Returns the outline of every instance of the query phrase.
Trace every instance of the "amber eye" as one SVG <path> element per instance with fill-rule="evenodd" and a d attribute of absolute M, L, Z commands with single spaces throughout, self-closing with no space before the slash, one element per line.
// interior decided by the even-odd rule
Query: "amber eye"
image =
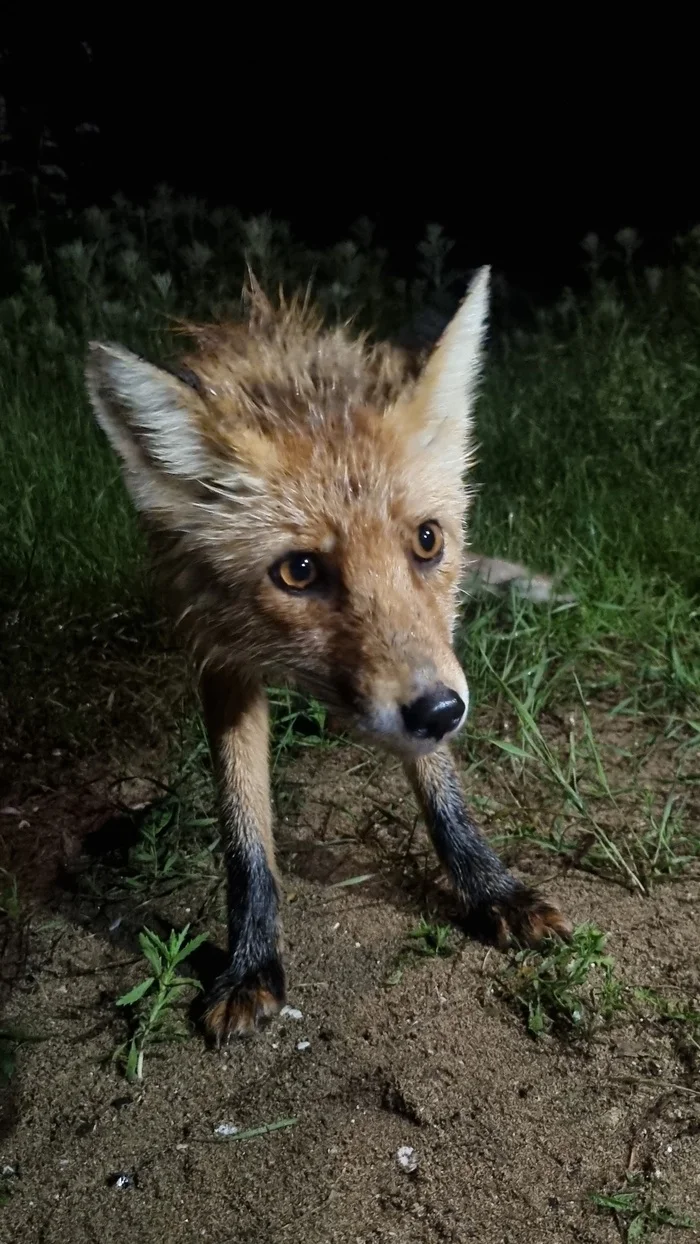
<path fill-rule="evenodd" d="M 438 522 L 430 521 L 422 524 L 415 531 L 412 542 L 412 549 L 415 556 L 423 562 L 433 561 L 441 555 L 444 545 L 444 537 Z"/>
<path fill-rule="evenodd" d="M 288 555 L 271 568 L 270 574 L 277 586 L 290 591 L 303 591 L 315 583 L 319 576 L 319 569 L 314 555 L 306 552 L 298 552 Z"/>

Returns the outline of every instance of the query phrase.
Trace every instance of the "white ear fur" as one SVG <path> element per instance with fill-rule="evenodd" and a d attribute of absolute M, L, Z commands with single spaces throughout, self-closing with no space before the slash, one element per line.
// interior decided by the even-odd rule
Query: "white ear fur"
<path fill-rule="evenodd" d="M 482 352 L 488 313 L 490 269 L 485 265 L 477 272 L 459 309 L 445 331 L 438 345 L 435 358 L 439 365 L 430 407 L 435 416 L 466 422 L 469 414 L 470 400 L 480 373 Z"/>
<path fill-rule="evenodd" d="M 455 459 L 463 465 L 468 453 L 468 443 L 471 424 L 470 418 L 476 385 L 480 374 L 483 348 L 488 312 L 490 270 L 486 265 L 478 271 L 460 307 L 440 339 L 418 382 L 414 400 L 421 410 L 420 427 L 420 444 L 422 449 L 440 449 L 446 465 L 456 464 Z"/>
<path fill-rule="evenodd" d="M 211 460 L 194 423 L 189 407 L 198 400 L 194 392 L 189 394 L 181 381 L 119 346 L 91 343 L 86 372 L 87 387 L 96 418 L 129 471 L 136 473 L 155 466 L 168 474 L 187 479 L 196 479 L 210 473 Z"/>

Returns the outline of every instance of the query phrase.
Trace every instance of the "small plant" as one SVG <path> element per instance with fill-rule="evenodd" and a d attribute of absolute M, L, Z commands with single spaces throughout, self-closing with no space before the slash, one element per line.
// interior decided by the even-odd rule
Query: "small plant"
<path fill-rule="evenodd" d="M 517 1005 L 526 1014 L 528 1031 L 535 1036 L 554 1031 L 590 1037 L 595 1027 L 610 1020 L 614 1014 L 623 1008 L 622 986 L 615 976 L 614 961 L 605 951 L 607 935 L 591 924 L 583 924 L 576 928 L 569 943 L 552 938 L 548 947 L 542 951 L 522 950 L 514 954 L 501 979 L 501 984 Z"/>
<path fill-rule="evenodd" d="M 274 767 L 278 765 L 293 749 L 302 746 L 331 746 L 335 742 L 329 731 L 327 710 L 315 699 L 303 696 L 291 689 L 271 687 L 269 691 L 272 731 L 272 754 Z"/>
<path fill-rule="evenodd" d="M 666 1206 L 653 1206 L 653 1189 L 646 1189 L 635 1182 L 635 1177 L 631 1177 L 626 1188 L 609 1195 L 595 1194 L 590 1198 L 598 1208 L 614 1215 L 624 1241 L 629 1244 L 646 1238 L 665 1226 L 696 1230 L 697 1224 L 687 1216 L 677 1214 Z"/>
<path fill-rule="evenodd" d="M 453 948 L 448 944 L 452 927 L 432 922 L 422 916 L 418 926 L 408 933 L 409 944 L 401 951 L 396 960 L 394 970 L 385 978 L 386 986 L 395 986 L 401 982 L 408 962 L 415 957 L 441 958 L 447 957 L 453 953 Z"/>
<path fill-rule="evenodd" d="M 427 921 L 423 916 L 417 928 L 411 931 L 408 936 L 412 941 L 411 951 L 416 954 L 427 957 L 446 957 L 452 954 L 452 947 L 448 944 L 451 931 L 450 926 Z"/>
<path fill-rule="evenodd" d="M 171 1013 L 187 987 L 203 988 L 197 979 L 180 976 L 177 971 L 179 965 L 205 941 L 208 935 L 204 933 L 188 939 L 189 924 L 179 934 L 171 931 L 167 944 L 151 930 L 145 929 L 139 936 L 142 952 L 152 969 L 153 973 L 115 1001 L 117 1006 L 134 1008 L 134 1026 L 130 1040 L 117 1049 L 113 1057 L 124 1065 L 127 1079 L 131 1081 L 142 1078 L 144 1053 L 147 1045 L 182 1039 L 188 1035 L 186 1029 Z"/>
<path fill-rule="evenodd" d="M 634 990 L 634 999 L 643 1006 L 651 1008 L 652 1016 L 668 1031 L 677 1054 L 686 1066 L 688 1071 L 694 1074 L 700 1062 L 700 1009 L 689 1000 L 682 998 L 668 999 L 652 988 L 640 987 Z"/>
<path fill-rule="evenodd" d="M 215 871 L 219 839 L 218 819 L 210 814 L 213 795 L 208 745 L 203 736 L 204 728 L 198 715 L 182 722 L 182 736 L 173 752 L 168 783 L 163 794 L 145 808 L 117 815 L 113 824 L 98 830 L 90 854 L 93 858 L 92 866 L 80 875 L 81 889 L 100 899 L 145 895 L 150 899 L 173 892 Z M 128 845 L 128 855 L 124 860 L 124 850 Z"/>
<path fill-rule="evenodd" d="M 145 820 L 137 842 L 129 853 L 128 868 L 124 880 L 124 886 L 136 891 L 157 885 L 172 889 L 211 868 L 211 847 L 204 844 L 195 831 L 216 827 L 216 820 L 210 817 L 197 820 L 184 812 L 180 799 L 172 798 L 167 805 L 156 810 Z M 183 827 L 189 828 L 192 847 L 188 850 L 183 844 Z"/>
<path fill-rule="evenodd" d="M 20 917 L 20 905 L 17 878 L 4 869 L 0 869 L 0 874 L 4 879 L 0 885 L 0 915 L 13 922 L 17 922 Z"/>
<path fill-rule="evenodd" d="M 646 813 L 648 820 L 648 830 L 638 837 L 634 845 L 638 861 L 638 868 L 645 881 L 645 888 L 649 889 L 654 882 L 676 878 L 684 874 L 700 855 L 700 839 L 685 827 L 683 815 L 684 803 L 677 794 L 670 794 L 660 815 L 656 816 L 651 805 L 650 796 L 646 798 Z"/>
<path fill-rule="evenodd" d="M 673 1022 L 685 1023 L 700 1028 L 700 1010 L 684 999 L 668 999 L 654 989 L 647 987 L 640 987 L 634 990 L 636 999 L 647 1003 L 651 1006 L 661 1019 Z"/>

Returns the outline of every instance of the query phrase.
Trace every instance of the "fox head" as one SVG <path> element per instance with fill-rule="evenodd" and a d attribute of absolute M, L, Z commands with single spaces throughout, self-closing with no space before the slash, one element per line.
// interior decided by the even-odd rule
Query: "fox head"
<path fill-rule="evenodd" d="M 238 676 L 290 680 L 392 750 L 414 755 L 424 754 L 458 731 L 466 716 L 469 690 L 451 645 L 462 569 L 472 405 L 479 372 L 488 301 L 488 269 L 482 269 L 418 378 L 410 375 L 404 355 L 388 346 L 373 346 L 341 329 L 327 330 L 298 303 L 274 309 L 254 290 L 247 323 L 190 329 L 196 347 L 178 371 L 166 371 L 117 346 L 92 344 L 86 373 L 94 413 L 121 459 L 131 497 L 143 515 L 180 624 L 201 668 L 235 669 Z"/>

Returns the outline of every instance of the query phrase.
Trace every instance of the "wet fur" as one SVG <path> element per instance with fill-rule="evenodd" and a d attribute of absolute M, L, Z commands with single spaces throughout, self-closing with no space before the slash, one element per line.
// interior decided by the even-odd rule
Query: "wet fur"
<path fill-rule="evenodd" d="M 323 700 L 334 714 L 402 756 L 438 852 L 468 909 L 503 943 L 511 934 L 534 942 L 548 931 L 567 932 L 559 911 L 520 886 L 481 837 L 464 804 L 459 780 L 446 747 L 422 747 L 402 734 L 400 708 L 434 684 L 455 689 L 467 703 L 467 685 L 451 644 L 464 573 L 491 588 L 509 584 L 540 599 L 551 594 L 551 584 L 523 568 L 465 553 L 464 533 L 469 497 L 463 480 L 470 461 L 471 408 L 480 366 L 486 312 L 487 274 L 483 271 L 435 350 L 420 367 L 406 351 L 353 336 L 347 329 L 325 330 L 313 312 L 298 301 L 275 308 L 251 285 L 247 321 L 239 324 L 187 328 L 195 346 L 172 372 L 157 368 L 118 347 L 92 347 L 87 383 L 96 414 L 122 461 L 128 486 L 143 517 L 175 620 L 196 662 L 217 780 L 229 886 L 229 967 L 211 991 L 206 1026 L 217 1041 L 251 1031 L 283 1005 L 284 989 L 268 770 L 267 680 L 287 680 Z M 268 570 L 287 551 L 313 549 L 327 570 L 322 590 L 289 596 L 274 585 Z M 428 568 L 409 554 L 412 533 L 429 518 L 439 521 L 445 540 L 443 559 Z"/>

